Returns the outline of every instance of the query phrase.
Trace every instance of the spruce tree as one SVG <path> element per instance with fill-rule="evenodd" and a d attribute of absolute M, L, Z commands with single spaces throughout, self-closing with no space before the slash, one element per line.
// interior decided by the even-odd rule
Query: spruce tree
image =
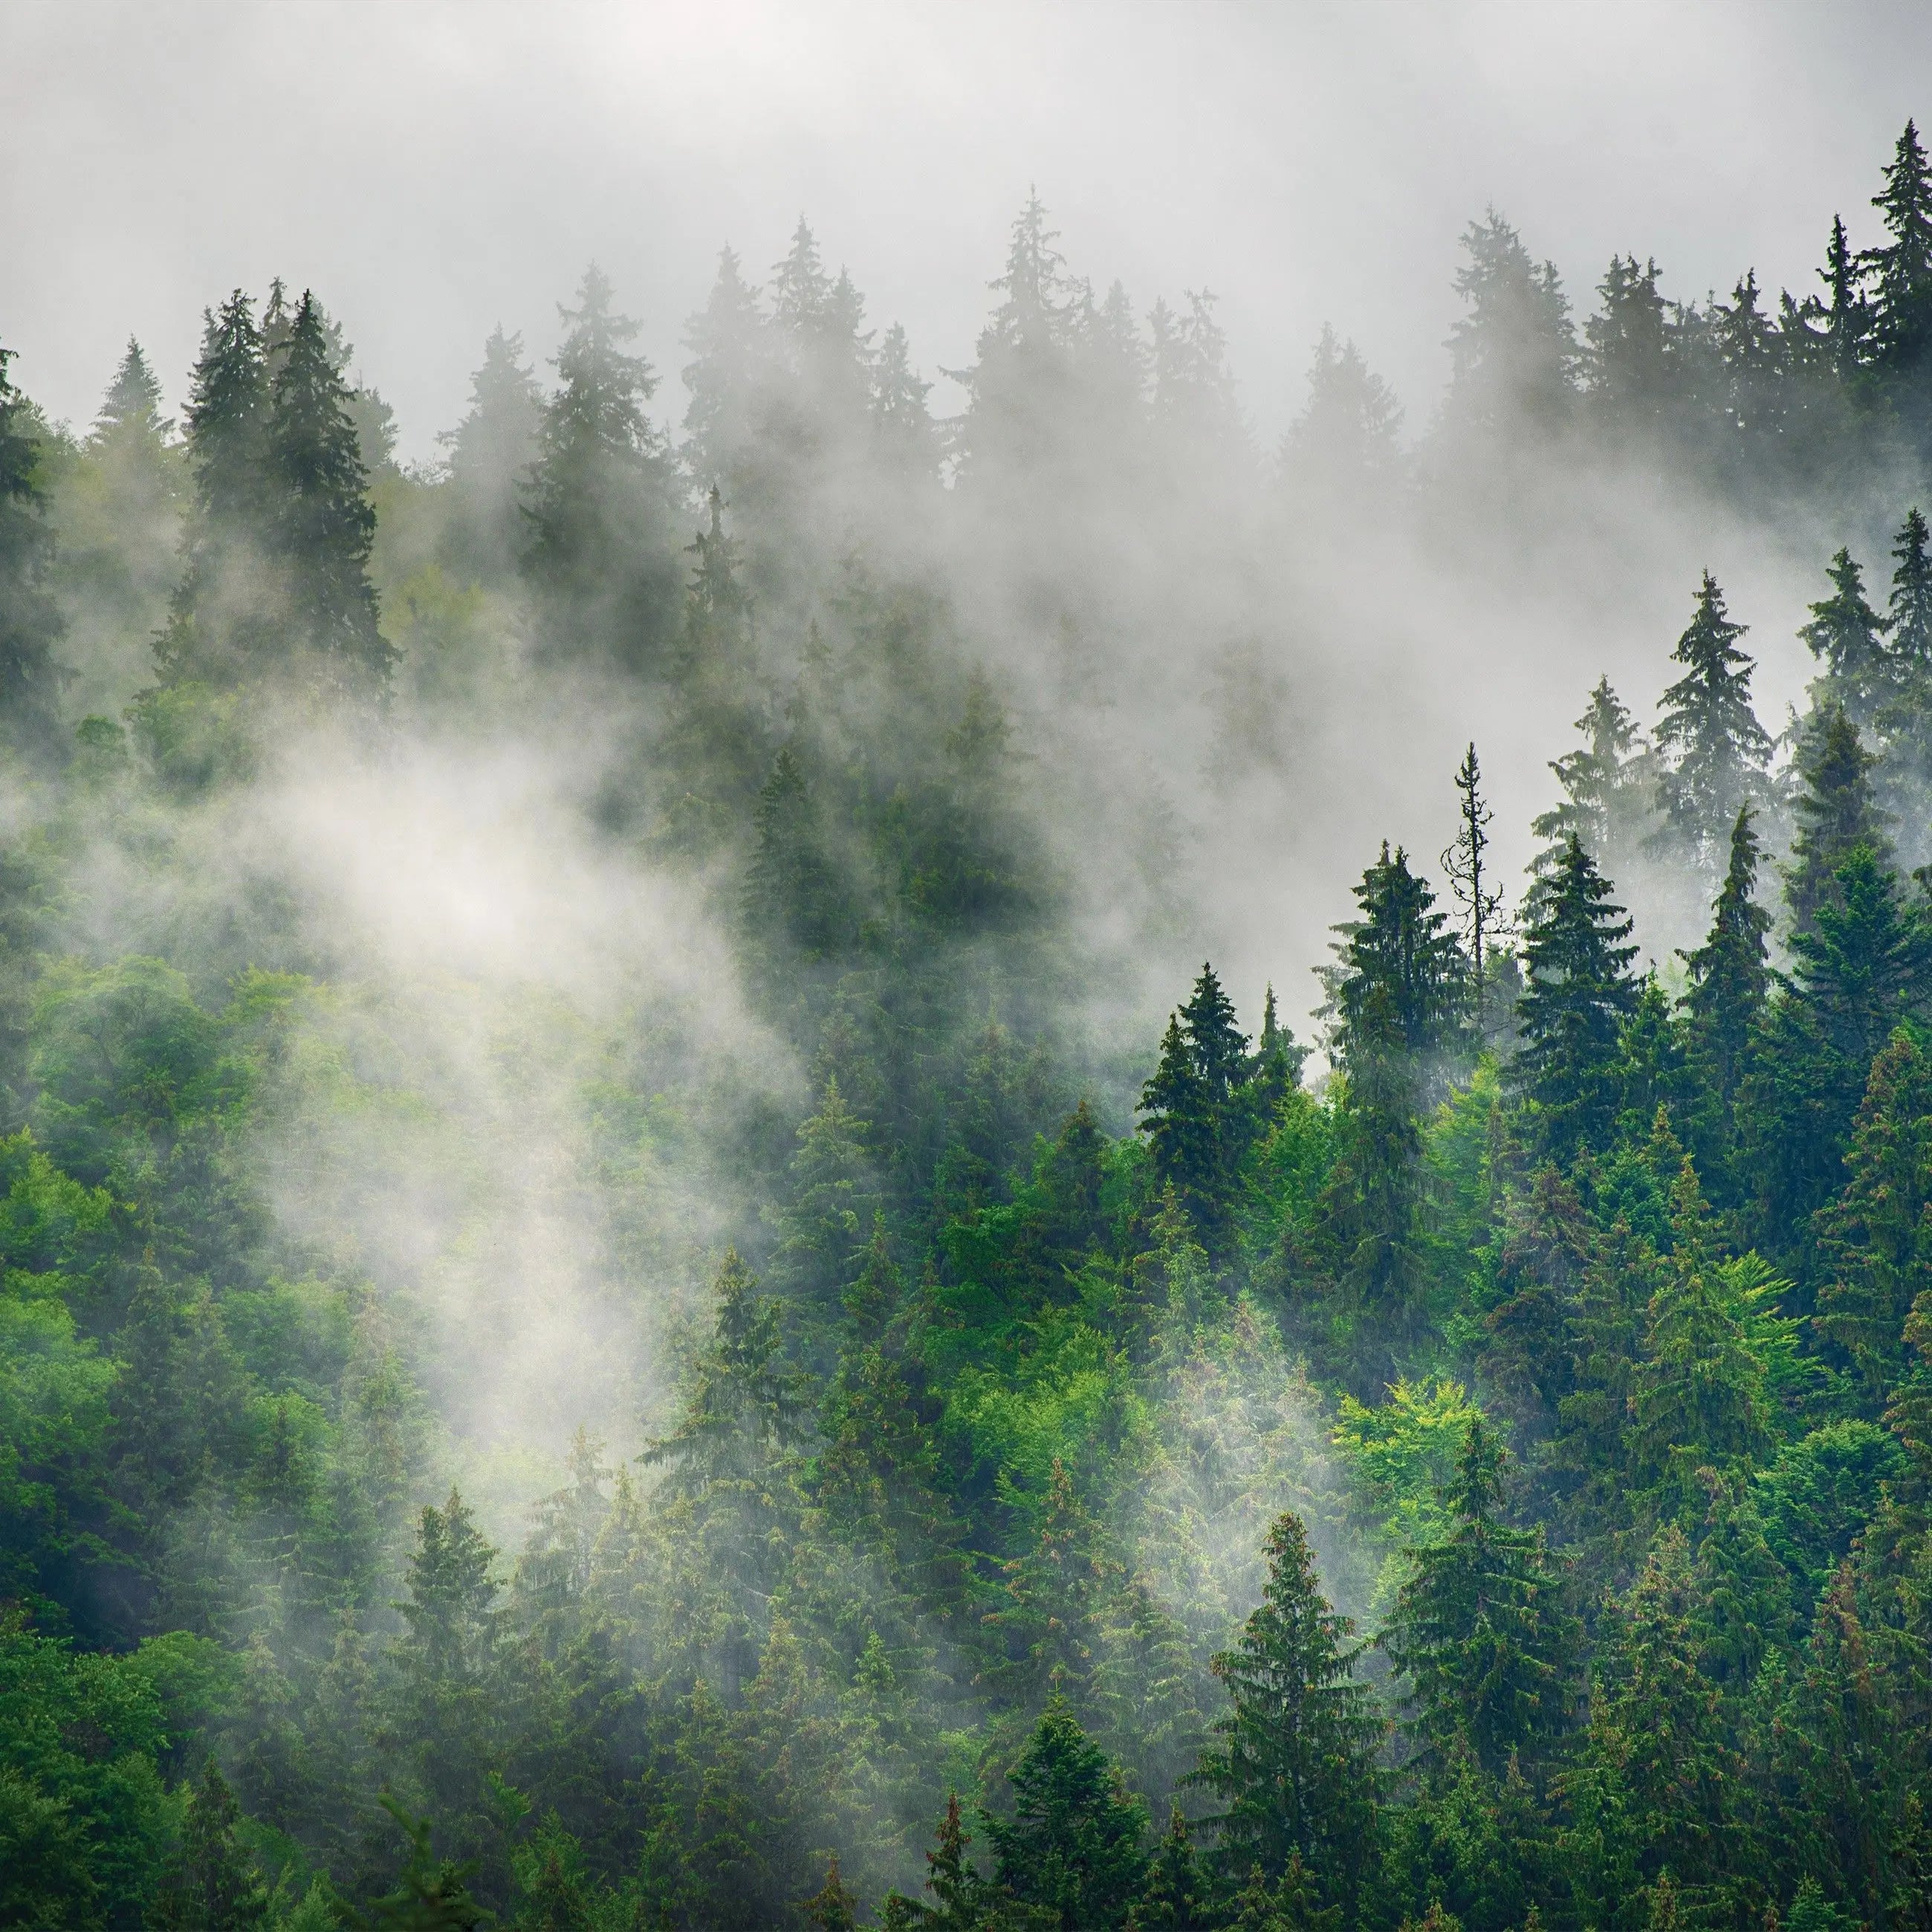
<path fill-rule="evenodd" d="M 1848 381 L 1857 375 L 1866 356 L 1871 325 L 1870 305 L 1864 295 L 1865 264 L 1852 250 L 1842 217 L 1834 214 L 1824 267 L 1817 272 L 1828 292 L 1825 308 L 1826 346 L 1831 366 L 1841 380 Z"/>
<path fill-rule="evenodd" d="M 231 686 L 267 658 L 277 628 L 268 539 L 278 494 L 268 487 L 266 469 L 270 397 L 262 335 L 249 298 L 237 289 L 218 310 L 205 313 L 203 338 L 184 414 L 195 497 L 183 538 L 182 572 L 156 653 L 165 680 Z"/>
<path fill-rule="evenodd" d="M 1492 873 L 1484 857 L 1492 839 L 1487 828 L 1494 814 L 1480 790 L 1480 772 L 1473 741 L 1454 776 L 1459 806 L 1459 830 L 1454 843 L 1442 854 L 1442 862 L 1454 896 L 1463 910 L 1463 946 L 1468 966 L 1469 998 L 1479 1040 L 1487 1036 L 1488 974 L 1502 898 L 1502 890 L 1490 883 Z"/>
<path fill-rule="evenodd" d="M 1590 1714 L 1590 1743 L 1593 1754 L 1613 1772 L 1622 1798 L 1621 1822 L 1632 1834 L 1642 1874 L 1649 1880 L 1664 1868 L 1688 1886 L 1707 1886 L 1732 1871 L 1736 1848 L 1736 1788 L 1742 1766 L 1726 1738 L 1720 1688 L 1700 1668 L 1699 1624 L 1706 1610 L 1692 1568 L 1690 1548 L 1682 1531 L 1672 1526 L 1655 1538 L 1641 1572 L 1628 1591 L 1606 1605 L 1600 1630 Z"/>
<path fill-rule="evenodd" d="M 886 331 L 872 364 L 870 410 L 877 453 L 890 476 L 900 482 L 928 479 L 936 475 L 940 446 L 938 430 L 930 415 L 926 400 L 933 386 L 912 366 L 909 343 L 903 326 L 896 322 Z"/>
<path fill-rule="evenodd" d="M 1382 1643 L 1408 1683 L 1406 1725 L 1419 1762 L 1430 1771 L 1445 1768 L 1462 1748 L 1491 1778 L 1502 1778 L 1514 1756 L 1527 1772 L 1554 1745 L 1568 1723 L 1574 1700 L 1570 1675 L 1578 1634 L 1561 1604 L 1558 1577 L 1545 1554 L 1541 1532 L 1513 1528 L 1502 1517 L 1503 1446 L 1480 1418 L 1472 1421 L 1454 1472 L 1439 1498 L 1450 1525 L 1443 1539 L 1409 1550 L 1412 1574 L 1402 1588 Z"/>
<path fill-rule="evenodd" d="M 1204 964 L 1189 1000 L 1170 1017 L 1156 1072 L 1143 1086 L 1139 1103 L 1160 1184 L 1172 1186 L 1211 1256 L 1224 1258 L 1233 1236 L 1231 1216 L 1243 1161 L 1261 1125 L 1249 1084 L 1248 1042 L 1210 962 Z"/>
<path fill-rule="evenodd" d="M 1335 1612 L 1322 1594 L 1301 1519 L 1289 1510 L 1276 1518 L 1264 1546 L 1269 1568 L 1261 1603 L 1247 1618 L 1233 1648 L 1216 1655 L 1211 1667 L 1231 1700 L 1194 1778 L 1216 1792 L 1225 1808 L 1211 1820 L 1220 1863 L 1234 1875 L 1257 1867 L 1276 1882 L 1298 1856 L 1329 1902 L 1352 1904 L 1373 1853 L 1380 1779 L 1378 1760 L 1386 1731 L 1372 1691 L 1354 1676 L 1364 1646 L 1355 1641 L 1351 1620 Z"/>
<path fill-rule="evenodd" d="M 1763 1371 L 1728 1303 L 1705 1207 L 1693 1168 L 1687 1159 L 1674 1183 L 1672 1200 L 1672 1249 L 1664 1281 L 1649 1304 L 1642 1360 L 1634 1374 L 1630 1400 L 1630 1444 L 1636 1473 L 1654 1485 L 1666 1511 L 1701 1510 L 1705 1497 L 1700 1474 L 1708 1468 L 1732 1477 L 1747 1472 L 1770 1444 L 1770 1421 Z"/>
<path fill-rule="evenodd" d="M 1654 259 L 1640 267 L 1633 256 L 1612 258 L 1598 290 L 1600 310 L 1585 322 L 1583 364 L 1590 412 L 1601 428 L 1615 435 L 1636 439 L 1670 429 L 1679 384 L 1669 307 L 1658 290 L 1658 271 Z"/>
<path fill-rule="evenodd" d="M 525 362 L 521 334 L 506 333 L 500 324 L 485 341 L 483 362 L 472 375 L 470 408 L 457 428 L 438 436 L 448 453 L 450 482 L 457 504 L 456 539 L 464 566 L 489 580 L 500 580 L 511 576 L 524 544 L 524 522 L 519 505 L 520 483 L 535 458 L 543 405 L 540 386 Z"/>
<path fill-rule="evenodd" d="M 1692 1060 L 1724 1108 L 1729 1109 L 1742 1077 L 1751 1034 L 1765 1006 L 1771 983 L 1767 944 L 1771 917 L 1753 896 L 1760 854 L 1750 806 L 1741 807 L 1732 829 L 1730 859 L 1724 884 L 1713 909 L 1712 929 L 1702 946 L 1683 956 L 1688 984 L 1682 1002 L 1689 1019 Z"/>
<path fill-rule="evenodd" d="M 1386 994 L 1384 1023 L 1394 1024 L 1395 1041 L 1425 1076 L 1441 1076 L 1438 1058 L 1458 1044 L 1469 969 L 1463 952 L 1426 880 L 1410 871 L 1406 852 L 1398 847 L 1392 856 L 1385 842 L 1378 861 L 1367 868 L 1354 891 L 1358 909 L 1356 918 L 1339 928 L 1335 964 L 1324 970 L 1342 1059 L 1346 1065 L 1364 1034 L 1366 1014 L 1379 994 Z"/>
<path fill-rule="evenodd" d="M 682 340 L 694 357 L 682 373 L 690 398 L 683 422 L 689 445 L 687 461 L 702 486 L 718 485 L 736 499 L 749 488 L 757 441 L 764 432 L 776 352 L 755 286 L 746 281 L 740 256 L 728 245 L 720 252 L 716 274 L 705 308 L 690 318 Z"/>
<path fill-rule="evenodd" d="M 1324 324 L 1309 374 L 1307 401 L 1283 439 L 1277 459 L 1280 484 L 1317 506 L 1338 502 L 1346 508 L 1366 509 L 1394 487 L 1400 478 L 1401 458 L 1398 436 L 1402 412 L 1388 385 L 1370 370 L 1352 341 L 1341 342 Z"/>
<path fill-rule="evenodd" d="M 1535 262 L 1513 227 L 1492 208 L 1462 238 L 1465 260 L 1455 278 L 1456 292 L 1468 308 L 1451 330 L 1452 376 L 1444 415 L 1452 428 L 1477 434 L 1499 449 L 1525 431 L 1547 434 L 1567 423 L 1574 406 L 1577 352 L 1568 303 L 1552 262 Z"/>
<path fill-rule="evenodd" d="M 1908 1365 L 1904 1327 L 1918 1298 L 1932 1285 L 1932 1064 L 1918 1042 L 1903 1030 L 1895 1034 L 1874 1061 L 1844 1161 L 1849 1178 L 1842 1192 L 1819 1212 L 1815 1228 L 1826 1275 L 1818 1292 L 1817 1329 L 1855 1364 L 1874 1402 L 1882 1404 Z"/>
<path fill-rule="evenodd" d="M 269 1898 L 240 1835 L 241 1813 L 232 1792 L 212 1756 L 207 1759 L 187 1803 L 181 1842 L 162 1878 L 148 1922 L 155 1932 L 252 1932 L 268 1924 Z"/>
<path fill-rule="evenodd" d="M 1533 820 L 1532 833 L 1546 844 L 1534 862 L 1539 892 L 1559 861 L 1569 833 L 1576 832 L 1600 869 L 1612 878 L 1622 878 L 1641 844 L 1653 808 L 1654 756 L 1634 719 L 1604 676 L 1591 693 L 1589 706 L 1574 727 L 1586 741 L 1582 746 L 1549 764 L 1565 794 L 1558 806 Z"/>
<path fill-rule="evenodd" d="M 1886 621 L 1892 656 L 1907 677 L 1932 675 L 1932 553 L 1928 552 L 1932 538 L 1924 516 L 1916 506 L 1908 511 L 1891 554 L 1894 561 Z"/>
<path fill-rule="evenodd" d="M 1872 800 L 1870 775 L 1879 760 L 1862 745 L 1857 726 L 1845 707 L 1828 703 L 1808 722 L 1797 760 L 1803 788 L 1793 803 L 1798 826 L 1785 882 L 1786 898 L 1795 933 L 1814 930 L 1819 908 L 1835 890 L 1836 872 L 1856 847 L 1864 847 L 1882 862 L 1890 859 L 1890 846 L 1880 829 L 1882 815 Z"/>
<path fill-rule="evenodd" d="M 64 674 L 54 655 L 65 625 L 45 584 L 53 555 L 53 536 L 48 525 L 38 474 L 39 440 L 28 405 L 8 376 L 14 352 L 0 347 L 0 734 L 18 751 L 44 757 L 52 752 L 58 737 L 58 700 Z"/>
<path fill-rule="evenodd" d="M 1660 785 L 1660 800 L 1670 832 L 1692 860 L 1715 877 L 1719 852 L 1739 809 L 1761 792 L 1772 743 L 1751 708 L 1749 691 L 1754 661 L 1737 646 L 1746 628 L 1729 620 L 1718 584 L 1706 570 L 1698 592 L 1696 611 L 1673 652 L 1673 661 L 1686 666 L 1686 676 L 1665 691 L 1656 738 L 1669 763 Z"/>
<path fill-rule="evenodd" d="M 1881 214 L 1888 238 L 1886 243 L 1866 254 L 1872 290 L 1872 329 L 1877 365 L 1888 374 L 1902 377 L 1918 374 L 1932 348 L 1932 168 L 1913 122 L 1908 120 L 1896 143 L 1893 158 L 1884 171 L 1885 186 L 1872 202 Z"/>
<path fill-rule="evenodd" d="M 367 700 L 379 696 L 386 686 L 395 653 L 379 629 L 376 596 L 367 573 L 375 524 L 355 425 L 346 408 L 350 393 L 334 364 L 323 317 L 312 293 L 305 291 L 295 312 L 273 380 L 265 471 L 277 488 L 276 512 L 269 540 L 285 571 L 289 617 L 295 638 L 310 656 L 303 672 L 335 693 Z"/>
<path fill-rule="evenodd" d="M 1833 589 L 1831 597 L 1810 605 L 1810 618 L 1797 634 L 1826 669 L 1825 689 L 1859 724 L 1869 725 L 1885 700 L 1891 680 L 1891 664 L 1885 636 L 1888 624 L 1872 608 L 1864 594 L 1861 568 L 1843 546 L 1832 558 L 1828 572 Z"/>
<path fill-rule="evenodd" d="M 524 501 L 529 536 L 524 567 L 549 604 L 548 644 L 554 654 L 591 656 L 622 670 L 661 674 L 677 598 L 678 573 L 671 534 L 671 473 L 662 438 L 644 412 L 657 381 L 648 362 L 625 350 L 640 325 L 616 311 L 609 280 L 593 263 L 585 272 L 574 308 L 559 308 L 567 332 L 555 361 L 560 385 L 544 407 Z"/>
<path fill-rule="evenodd" d="M 1533 916 L 1522 946 L 1526 986 L 1517 1009 L 1522 1040 L 1511 1075 L 1532 1106 L 1541 1143 L 1557 1158 L 1568 1160 L 1580 1147 L 1602 1145 L 1613 1123 L 1618 1100 L 1616 1072 L 1621 1024 L 1634 1010 L 1637 990 L 1628 971 L 1636 949 L 1622 944 L 1632 927 L 1579 837 L 1573 832 Z"/>
<path fill-rule="evenodd" d="M 995 1855 L 994 1882 L 1023 1904 L 1045 1911 L 1063 1932 L 1114 1932 L 1143 1887 L 1147 1867 L 1145 1809 L 1127 1791 L 1104 1753 L 1086 1736 L 1064 1698 L 1053 1696 L 1010 1774 L 1014 1810 L 1010 1820 L 983 1811 L 982 1820 Z"/>
<path fill-rule="evenodd" d="M 1190 1825 L 1177 1802 L 1172 1808 L 1168 1828 L 1156 1846 L 1149 1867 L 1146 1885 L 1127 1922 L 1139 1932 L 1209 1932 L 1218 1924 L 1210 1882 L 1196 1858 Z"/>

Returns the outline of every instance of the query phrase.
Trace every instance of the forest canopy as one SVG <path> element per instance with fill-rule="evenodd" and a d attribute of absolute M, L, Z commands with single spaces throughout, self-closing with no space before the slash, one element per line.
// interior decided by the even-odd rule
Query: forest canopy
<path fill-rule="evenodd" d="M 1463 236 L 1445 395 L 1414 424 L 1352 343 L 1323 332 L 1300 416 L 1272 452 L 1245 418 L 1210 294 L 1135 305 L 1074 271 L 1036 195 L 1018 214 L 956 415 L 803 220 L 769 270 L 724 250 L 674 380 L 594 265 L 568 298 L 548 364 L 498 327 L 435 462 L 408 465 L 323 290 L 235 289 L 212 302 L 178 410 L 132 340 L 84 430 L 47 420 L 23 358 L 0 357 L 0 1923 L 48 1932 L 759 1928 L 1472 1932 L 1932 1926 L 1932 160 L 1908 123 L 1874 182 L 1875 246 L 1831 220 L 1814 286 L 1676 301 L 1633 253 L 1579 302 L 1493 208 Z M 1297 889 L 1281 790 L 1319 724 L 1364 765 L 1404 759 L 1396 714 L 1294 719 L 1282 634 L 1244 627 L 1255 602 L 1372 626 L 1379 576 L 1425 569 L 1499 608 L 1609 502 L 1706 504 L 1810 573 L 1803 710 L 1761 716 L 1753 614 L 1709 567 L 1678 585 L 1648 722 L 1599 679 L 1514 872 L 1480 748 L 1503 699 L 1472 692 L 1427 857 L 1339 798 L 1313 826 L 1360 871 L 1328 955 L 1245 990 L 1202 957 L 1216 901 Z"/>

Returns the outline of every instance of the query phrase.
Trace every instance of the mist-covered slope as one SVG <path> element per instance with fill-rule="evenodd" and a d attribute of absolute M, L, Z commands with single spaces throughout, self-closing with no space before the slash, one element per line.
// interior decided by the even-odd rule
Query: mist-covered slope
<path fill-rule="evenodd" d="M 1818 291 L 1672 302 L 1632 255 L 1577 305 L 1493 211 L 1466 233 L 1447 394 L 1414 416 L 1331 334 L 1283 447 L 1256 447 L 1205 293 L 1138 308 L 1066 262 L 1037 198 L 1018 216 L 956 418 L 803 222 L 768 272 L 726 252 L 671 379 L 592 267 L 544 370 L 499 328 L 436 466 L 398 467 L 392 418 L 316 292 L 236 291 L 213 307 L 178 416 L 133 343 L 88 429 L 50 424 L 0 365 L 0 1923 L 43 1927 L 894 1927 L 1922 1926 L 1932 1908 L 1927 1493 L 1932 1480 L 1932 857 L 1931 166 L 1908 126 L 1877 184 L 1885 244 L 1856 255 L 1834 223 Z"/>

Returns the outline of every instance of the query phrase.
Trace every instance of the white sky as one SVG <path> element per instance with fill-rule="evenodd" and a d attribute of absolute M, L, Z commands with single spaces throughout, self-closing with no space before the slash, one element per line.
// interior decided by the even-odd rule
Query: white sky
<path fill-rule="evenodd" d="M 132 331 L 179 399 L 204 304 L 278 274 L 315 288 L 358 344 L 359 368 L 398 407 L 405 454 L 424 455 L 460 413 L 482 338 L 499 320 L 545 352 L 555 341 L 554 307 L 593 256 L 611 273 L 681 415 L 679 334 L 728 239 L 761 274 L 805 211 L 832 262 L 848 264 L 879 324 L 902 320 L 926 374 L 967 361 L 1013 211 L 1036 182 L 1076 271 L 1125 281 L 1138 306 L 1203 284 L 1218 292 L 1250 412 L 1270 440 L 1296 407 L 1310 344 L 1324 319 L 1355 337 L 1420 421 L 1440 384 L 1459 230 L 1492 201 L 1561 268 L 1580 310 L 1612 250 L 1655 254 L 1672 293 L 1696 296 L 1754 264 L 1768 284 L 1808 285 L 1834 209 L 1868 239 L 1878 171 L 1907 114 L 1932 115 L 1932 6 L 1880 4 L 866 4 L 787 0 L 590 4 L 0 0 L 0 342 L 20 352 L 16 378 L 56 415 L 85 422 Z"/>

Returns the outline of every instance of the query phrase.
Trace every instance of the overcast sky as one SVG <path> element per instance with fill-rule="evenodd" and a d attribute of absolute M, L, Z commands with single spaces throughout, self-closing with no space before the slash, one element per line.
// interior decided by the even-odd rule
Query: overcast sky
<path fill-rule="evenodd" d="M 85 422 L 129 332 L 140 336 L 178 401 L 204 306 L 236 284 L 313 285 L 357 345 L 359 370 L 397 406 L 406 454 L 422 456 L 460 413 L 482 339 L 499 320 L 546 353 L 556 340 L 555 305 L 592 256 L 610 272 L 681 414 L 679 335 L 728 240 L 761 274 L 802 211 L 866 292 L 874 322 L 904 321 L 926 374 L 967 361 L 1016 207 L 1036 183 L 1076 272 L 1124 281 L 1138 305 L 1204 285 L 1218 294 L 1250 413 L 1270 440 L 1297 407 L 1310 345 L 1324 319 L 1356 338 L 1420 422 L 1441 384 L 1458 232 L 1491 202 L 1559 266 L 1580 310 L 1612 250 L 1655 255 L 1672 294 L 1694 296 L 1754 264 L 1767 284 L 1808 286 L 1834 209 L 1869 239 L 1877 172 L 1907 115 L 1932 113 L 1932 6 L 1872 4 L 834 4 L 834 0 L 304 4 L 0 0 L 0 343 L 20 352 L 15 377 L 56 415 Z"/>

